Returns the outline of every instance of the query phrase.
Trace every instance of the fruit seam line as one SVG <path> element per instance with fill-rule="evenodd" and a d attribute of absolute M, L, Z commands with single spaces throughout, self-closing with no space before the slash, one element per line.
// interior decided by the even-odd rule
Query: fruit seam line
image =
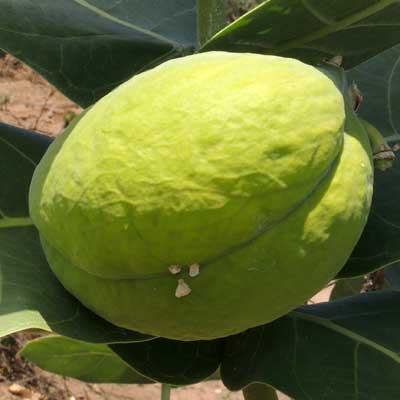
<path fill-rule="evenodd" d="M 337 166 L 343 151 L 343 139 L 339 152 L 317 180 L 315 184 L 309 192 L 305 194 L 302 198 L 284 213 L 274 220 L 265 225 L 256 232 L 253 236 L 246 240 L 230 247 L 220 254 L 214 257 L 200 261 L 198 263 L 202 270 L 223 258 L 228 256 L 245 248 L 254 242 L 267 232 L 287 219 L 301 207 L 319 188 L 324 181 L 329 177 L 336 166 Z M 129 276 L 106 278 L 112 280 L 146 280 L 162 278 L 169 278 L 173 277 L 167 269 L 168 265 L 166 265 L 166 270 L 167 271 L 149 274 L 137 274 Z M 102 278 L 103 277 L 83 269 L 80 266 L 73 264 L 74 267 L 83 271 L 88 274 Z M 190 266 L 182 266 L 181 272 L 188 272 Z M 61 256 L 65 259 L 65 256 L 61 254 L 58 250 L 54 249 Z M 47 241 L 45 237 L 41 239 Z"/>
<path fill-rule="evenodd" d="M 259 231 L 247 240 L 230 247 L 225 251 L 219 255 L 199 263 L 203 268 L 221 259 L 245 248 L 250 245 L 267 232 L 287 219 L 294 213 L 317 191 L 321 185 L 331 174 L 334 168 L 337 166 L 343 150 L 343 140 L 341 147 L 338 153 L 328 166 L 323 173 L 317 180 L 313 188 L 307 193 L 303 197 L 284 213 L 258 230 Z"/>

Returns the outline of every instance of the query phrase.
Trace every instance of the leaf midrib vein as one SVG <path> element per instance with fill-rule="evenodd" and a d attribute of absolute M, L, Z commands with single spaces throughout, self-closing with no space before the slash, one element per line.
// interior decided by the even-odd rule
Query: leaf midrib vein
<path fill-rule="evenodd" d="M 268 54 L 280 54 L 293 48 L 302 48 L 308 43 L 321 39 L 340 30 L 350 29 L 351 26 L 397 2 L 397 0 L 381 0 L 376 3 L 364 9 L 338 21 L 335 23 L 328 24 L 320 29 L 302 37 L 289 40 L 280 44 L 280 48 L 275 49 L 275 51 L 272 50 L 272 46 L 262 46 L 258 43 L 258 47 L 262 47 L 266 49 L 271 49 Z M 204 49 L 215 40 L 221 39 L 222 41 L 229 40 L 229 36 L 225 36 L 227 31 L 232 29 L 232 25 L 238 24 L 242 20 L 248 18 L 248 14 L 245 14 L 231 25 L 220 31 L 203 46 Z M 261 4 L 249 13 L 253 13 L 264 7 L 268 7 L 270 1 Z M 379 26 L 382 24 L 371 24 L 371 28 L 375 25 Z M 355 25 L 353 28 L 364 27 Z M 306 11 L 310 11 L 308 7 Z M 232 43 L 233 45 L 236 41 Z"/>
<path fill-rule="evenodd" d="M 113 22 L 134 30 L 142 33 L 146 35 L 150 36 L 159 41 L 167 43 L 175 47 L 183 47 L 180 43 L 169 39 L 164 36 L 151 31 L 147 29 L 143 28 L 131 23 L 120 19 L 89 3 L 88 1 L 84 0 L 73 0 L 74 2 L 83 7 L 86 8 L 101 17 L 109 20 Z"/>
<path fill-rule="evenodd" d="M 94 357 L 107 357 L 113 359 L 116 357 L 113 354 L 105 352 L 95 351 L 82 351 L 80 352 L 74 352 L 70 354 L 66 354 L 44 353 L 47 360 L 48 359 L 57 358 L 57 359 L 61 358 L 62 359 L 81 358 Z"/>
<path fill-rule="evenodd" d="M 41 38 L 45 39 L 46 38 L 54 40 L 54 39 L 66 41 L 68 40 L 91 39 L 103 38 L 112 37 L 126 37 L 128 33 L 116 33 L 112 32 L 108 33 L 93 33 L 78 35 L 66 35 L 62 36 L 42 33 L 27 32 L 12 30 L 10 29 L 0 28 L 0 31 L 12 34 L 24 36 Z"/>
<path fill-rule="evenodd" d="M 361 335 L 341 326 L 336 324 L 330 320 L 325 318 L 307 314 L 297 311 L 293 311 L 287 317 L 298 319 L 317 324 L 351 339 L 358 343 L 363 344 L 367 346 L 372 348 L 377 351 L 384 354 L 390 358 L 397 363 L 400 363 L 400 356 L 396 353 L 381 345 Z"/>
<path fill-rule="evenodd" d="M 0 136 L 0 141 L 1 141 L 5 144 L 11 148 L 23 158 L 33 165 L 35 168 L 37 164 L 35 161 L 19 149 L 14 145 L 7 140 L 1 137 Z"/>
<path fill-rule="evenodd" d="M 338 21 L 334 24 L 326 26 L 316 31 L 302 37 L 303 38 L 298 38 L 282 43 L 281 47 L 272 52 L 271 54 L 280 54 L 290 49 L 299 47 L 309 42 L 315 41 L 338 31 L 356 23 L 372 15 L 397 2 L 399 0 L 381 0 L 376 3 L 364 9 Z"/>
<path fill-rule="evenodd" d="M 8 217 L 0 219 L 0 229 L 5 228 L 23 227 L 32 226 L 33 222 L 31 218 L 29 217 Z"/>

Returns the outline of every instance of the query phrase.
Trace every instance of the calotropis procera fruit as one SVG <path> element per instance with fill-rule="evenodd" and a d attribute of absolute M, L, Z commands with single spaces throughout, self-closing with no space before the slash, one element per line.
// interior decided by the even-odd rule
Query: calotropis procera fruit
<path fill-rule="evenodd" d="M 97 314 L 119 326 L 153 335 L 184 340 L 209 339 L 236 333 L 273 320 L 301 304 L 341 269 L 359 237 L 368 216 L 372 189 L 372 172 L 368 138 L 351 109 L 346 110 L 342 94 L 323 73 L 296 60 L 264 55 L 209 52 L 169 61 L 126 82 L 99 101 L 77 123 L 55 141 L 36 170 L 30 193 L 31 216 L 39 230 L 50 266 L 66 289 Z"/>

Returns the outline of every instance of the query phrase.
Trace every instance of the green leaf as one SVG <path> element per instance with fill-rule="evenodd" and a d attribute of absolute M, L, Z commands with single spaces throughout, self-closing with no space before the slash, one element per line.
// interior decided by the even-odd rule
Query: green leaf
<path fill-rule="evenodd" d="M 377 399 L 396 400 L 400 399 L 400 388 L 398 384 L 400 373 L 400 346 L 398 338 L 400 334 L 400 293 L 385 291 L 358 295 L 342 300 L 303 307 L 292 313 L 270 324 L 250 330 L 227 340 L 221 368 L 222 379 L 227 387 L 232 390 L 238 390 L 253 382 L 267 383 L 298 400 L 354 400 L 358 399 L 369 400 Z"/>
<path fill-rule="evenodd" d="M 220 340 L 186 342 L 159 338 L 147 342 L 123 344 L 116 344 L 110 345 L 111 349 L 136 370 L 143 375 L 155 381 L 176 386 L 183 385 L 188 385 L 200 382 L 211 376 L 218 369 L 222 355 L 222 348 L 223 342 Z"/>
<path fill-rule="evenodd" d="M 344 55 L 344 65 L 346 69 L 356 65 L 387 49 L 400 42 L 399 36 L 400 6 L 397 0 L 354 0 L 350 2 L 346 0 L 329 1 L 311 0 L 268 0 L 219 32 L 204 45 L 201 51 L 222 50 L 237 52 L 250 52 L 283 56 L 296 58 L 311 64 L 316 64 L 325 58 L 330 58 L 336 55 Z"/>
<path fill-rule="evenodd" d="M 396 263 L 384 269 L 385 282 L 387 286 L 394 290 L 400 290 L 400 263 Z"/>
<path fill-rule="evenodd" d="M 85 382 L 98 383 L 139 384 L 154 383 L 136 372 L 118 357 L 107 345 L 101 344 L 92 344 L 85 342 L 75 340 L 60 336 L 49 336 L 34 340 L 26 344 L 19 354 L 30 361 L 34 363 L 44 370 L 64 376 L 75 378 Z"/>
<path fill-rule="evenodd" d="M 15 225 L 32 225 L 29 219 L 28 202 L 27 195 L 32 175 L 36 165 L 52 141 L 48 137 L 0 123 L 0 181 L 1 185 L 0 196 L 0 228 Z"/>
<path fill-rule="evenodd" d="M 367 291 L 384 290 L 394 290 L 400 288 L 400 275 L 399 264 L 395 264 L 383 269 L 379 269 L 371 274 L 362 275 L 349 278 L 341 278 L 336 281 L 334 289 L 331 293 L 330 300 L 337 300 L 346 297 L 352 296 L 360 293 L 362 289 L 366 289 Z"/>
<path fill-rule="evenodd" d="M 337 282 L 336 280 L 334 288 L 332 291 L 330 296 L 330 300 L 332 301 L 351 296 L 356 295 L 360 293 L 363 286 L 364 280 L 364 276 L 358 276 L 354 278 L 344 279 L 339 279 Z"/>
<path fill-rule="evenodd" d="M 84 307 L 74 298 L 66 292 L 50 270 L 41 247 L 38 234 L 29 217 L 28 202 L 28 194 L 31 178 L 36 165 L 48 147 L 50 139 L 35 133 L 0 124 L 0 295 L 0 336 L 27 329 L 39 329 L 56 332 L 79 339 L 96 342 L 133 341 L 150 339 L 148 336 L 118 328 L 98 317 Z"/>
<path fill-rule="evenodd" d="M 227 17 L 226 0 L 197 0 L 197 19 L 198 39 L 200 44 L 205 43 L 211 36 L 224 27 L 227 23 Z"/>
<path fill-rule="evenodd" d="M 130 0 L 45 0 L 38 1 L 21 0 L 0 0 L 0 47 L 14 55 L 35 69 L 71 99 L 85 107 L 91 104 L 122 82 L 139 72 L 150 68 L 166 60 L 192 53 L 196 42 L 196 19 L 195 0 L 162 0 L 152 1 Z"/>
<path fill-rule="evenodd" d="M 374 125 L 390 141 L 400 141 L 400 114 L 398 111 L 398 105 L 400 101 L 400 45 L 397 45 L 379 54 L 354 68 L 348 72 L 349 80 L 355 81 L 363 95 L 363 101 L 358 112 L 360 116 Z"/>

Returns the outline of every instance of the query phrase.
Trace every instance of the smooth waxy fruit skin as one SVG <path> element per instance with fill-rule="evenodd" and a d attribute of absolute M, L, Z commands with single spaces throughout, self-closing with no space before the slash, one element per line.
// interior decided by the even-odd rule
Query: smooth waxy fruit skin
<path fill-rule="evenodd" d="M 117 325 L 149 334 L 183 340 L 209 339 L 229 335 L 273 320 L 301 304 L 341 269 L 358 239 L 367 218 L 372 192 L 372 172 L 368 140 L 351 108 L 346 110 L 342 95 L 329 78 L 314 68 L 292 59 L 261 55 L 211 52 L 173 60 L 131 79 L 95 104 L 79 122 L 56 140 L 36 170 L 30 193 L 31 215 L 40 232 L 49 264 L 65 287 L 90 309 Z M 178 298 L 174 295 L 180 278 L 192 289 L 186 296 Z M 200 274 L 191 278 L 187 272 L 191 264 L 200 264 Z M 168 269 L 172 265 L 182 266 L 182 272 L 174 276 Z"/>

